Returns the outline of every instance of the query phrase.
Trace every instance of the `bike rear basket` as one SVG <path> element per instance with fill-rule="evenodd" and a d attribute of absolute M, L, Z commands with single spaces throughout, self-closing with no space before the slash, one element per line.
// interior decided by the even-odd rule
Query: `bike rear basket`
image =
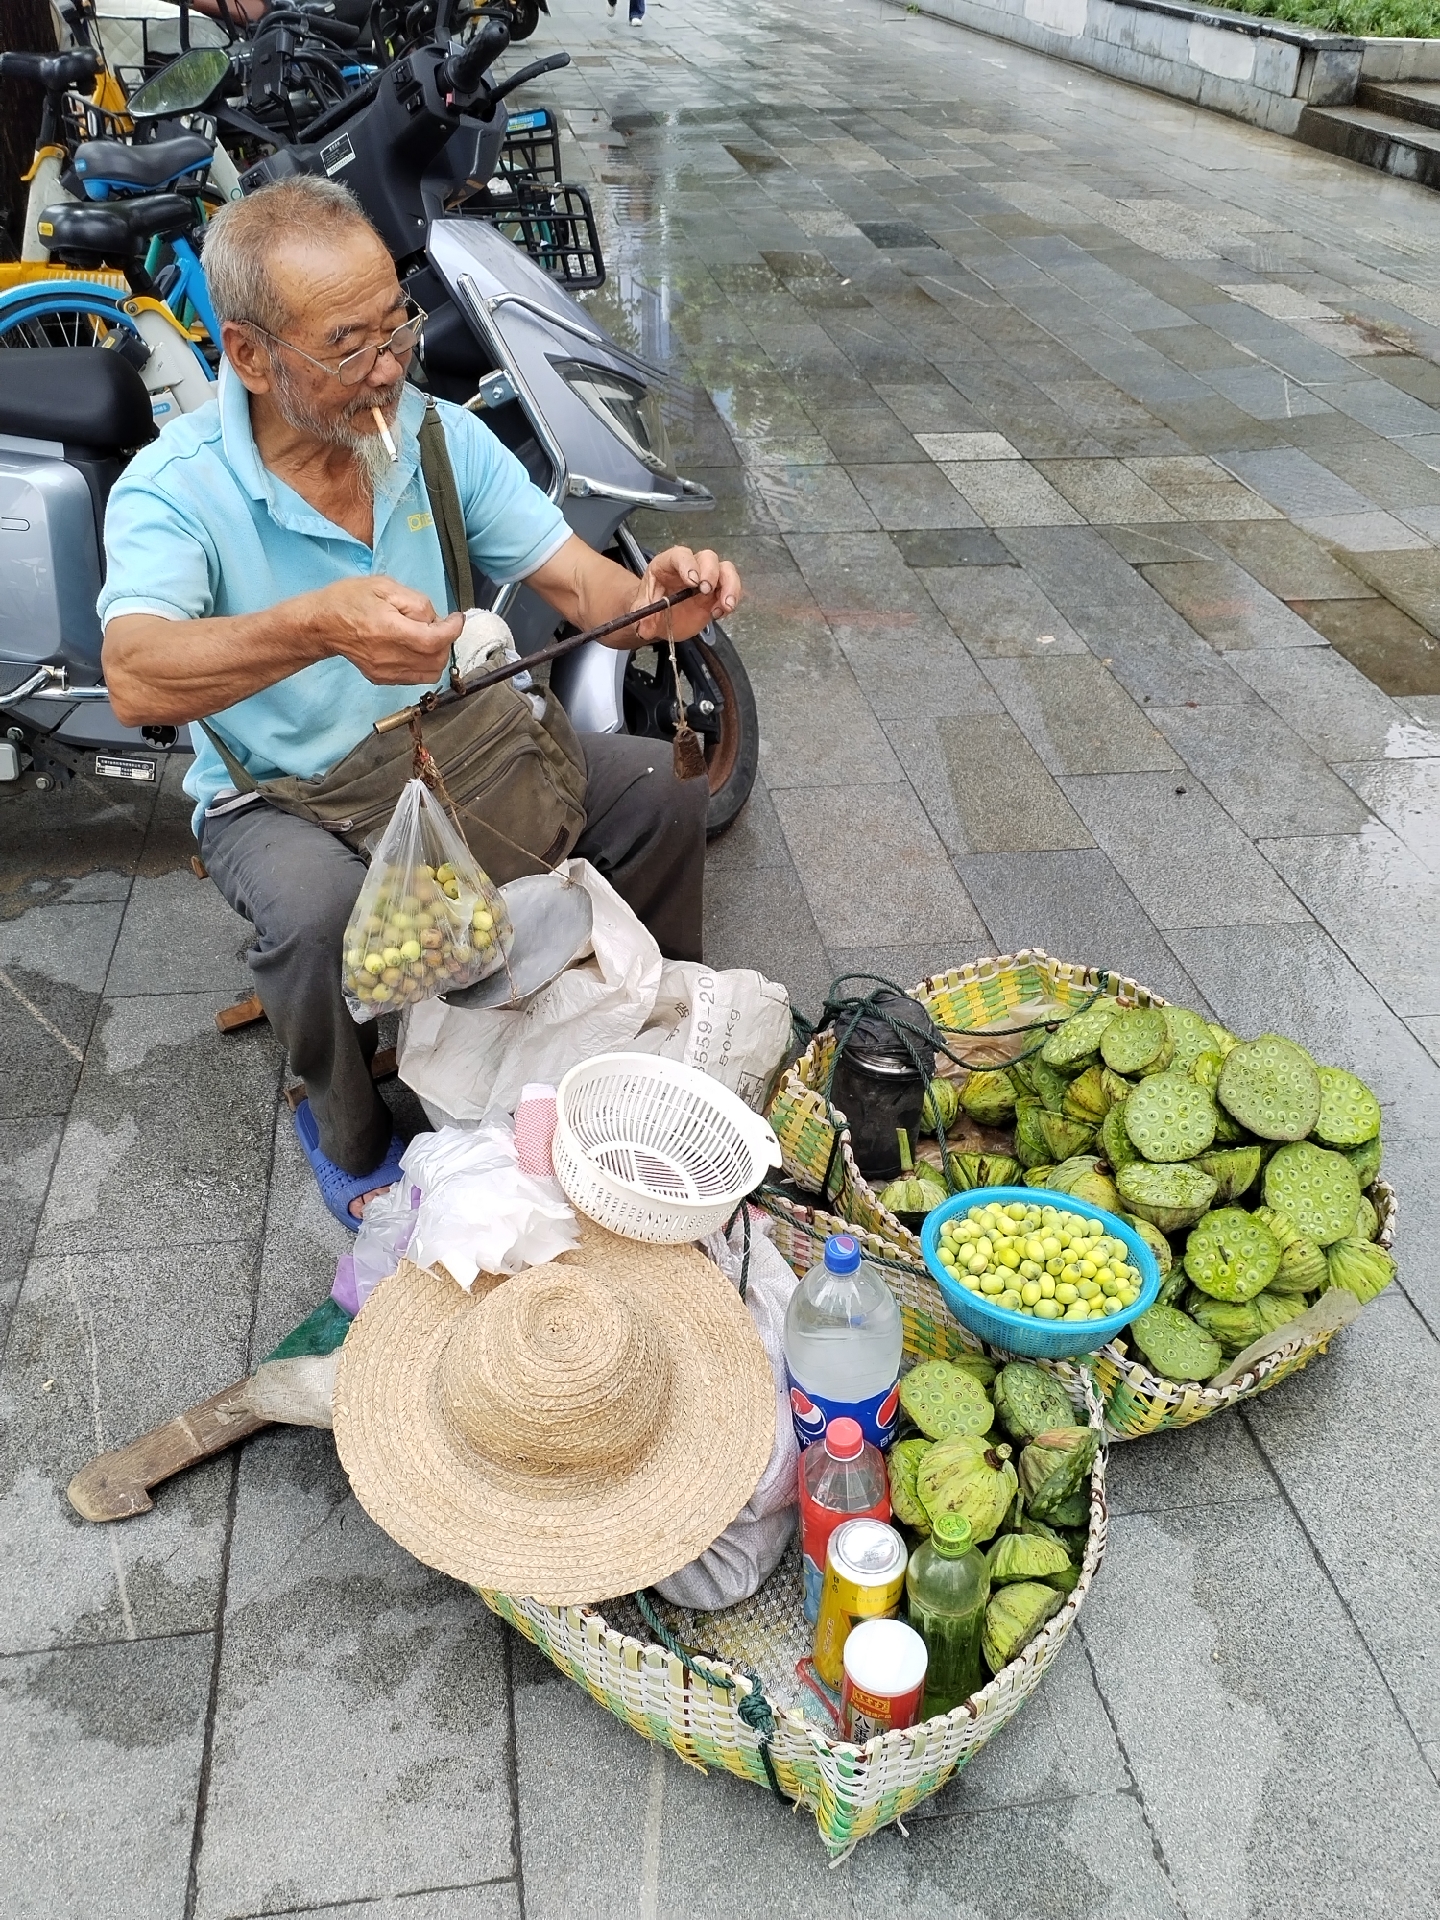
<path fill-rule="evenodd" d="M 511 114 L 498 163 L 500 171 L 511 176 L 524 176 L 542 185 L 557 186 L 562 185 L 558 123 L 554 112 L 546 107 Z"/>
<path fill-rule="evenodd" d="M 585 189 L 574 185 L 541 186 L 525 179 L 513 180 L 502 174 L 490 182 L 484 193 L 465 203 L 464 211 L 479 215 L 532 257 L 552 279 L 572 290 L 595 289 L 604 284 L 606 271 L 590 199 Z"/>

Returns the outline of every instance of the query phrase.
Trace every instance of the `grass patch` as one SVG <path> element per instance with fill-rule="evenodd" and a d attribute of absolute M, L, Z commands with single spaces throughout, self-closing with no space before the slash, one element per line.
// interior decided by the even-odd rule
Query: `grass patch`
<path fill-rule="evenodd" d="M 1204 0 L 1207 4 L 1326 31 L 1361 36 L 1425 38 L 1440 37 L 1440 0 Z"/>

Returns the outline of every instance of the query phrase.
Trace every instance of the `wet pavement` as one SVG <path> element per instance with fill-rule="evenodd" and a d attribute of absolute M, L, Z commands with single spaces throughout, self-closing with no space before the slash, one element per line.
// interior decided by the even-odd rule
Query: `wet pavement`
<path fill-rule="evenodd" d="M 1431 1913 L 1440 1822 L 1440 1500 L 1431 1471 L 1440 1395 L 1433 1146 L 1440 1124 L 1440 248 L 1433 196 L 1343 162 L 889 6 L 653 2 L 641 30 L 592 1 L 560 0 L 525 58 L 566 43 L 577 58 L 542 94 L 565 110 L 569 168 L 592 185 L 613 273 L 591 307 L 677 376 L 669 410 L 682 467 L 717 493 L 709 530 L 741 562 L 751 597 L 733 624 L 759 697 L 762 772 L 749 810 L 710 857 L 709 957 L 769 971 L 813 1014 L 834 974 L 867 967 L 909 984 L 934 967 L 1026 945 L 1115 966 L 1250 1033 L 1277 1025 L 1373 1082 L 1385 1103 L 1386 1168 L 1401 1197 L 1401 1279 L 1319 1365 L 1235 1415 L 1114 1452 L 1112 1544 L 1079 1626 L 1039 1694 L 947 1792 L 831 1872 L 809 1822 L 728 1776 L 704 1778 L 641 1744 L 450 1583 L 406 1558 L 354 1506 L 326 1434 L 274 1432 L 165 1490 L 152 1514 L 105 1533 L 73 1518 L 60 1491 L 79 1464 L 238 1376 L 321 1298 L 345 1236 L 319 1206 L 281 1100 L 285 1067 L 265 1026 L 218 1038 L 212 1014 L 246 989 L 246 928 L 194 877 L 179 787 L 0 788 L 0 1194 L 0 1724 L 0 1910 L 9 1916 L 510 1920 L 906 1914 L 908 1920 L 1228 1920 Z"/>

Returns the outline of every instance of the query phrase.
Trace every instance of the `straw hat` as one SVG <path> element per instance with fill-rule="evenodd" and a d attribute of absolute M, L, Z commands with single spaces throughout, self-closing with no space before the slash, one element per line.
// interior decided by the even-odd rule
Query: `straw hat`
<path fill-rule="evenodd" d="M 375 1290 L 341 1347 L 334 1400 L 335 1440 L 356 1496 L 373 1519 L 415 1557 L 469 1584 L 556 1605 L 599 1600 L 651 1584 L 689 1563 L 721 1534 L 748 1501 L 770 1457 L 775 1431 L 775 1382 L 758 1334 L 734 1287 L 694 1248 L 631 1243 L 585 1222 L 581 1248 L 472 1296 L 445 1277 L 406 1261 Z"/>

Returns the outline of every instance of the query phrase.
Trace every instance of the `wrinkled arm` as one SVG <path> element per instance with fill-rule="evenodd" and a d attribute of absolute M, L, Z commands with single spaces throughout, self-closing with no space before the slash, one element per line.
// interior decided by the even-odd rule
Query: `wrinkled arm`
<path fill-rule="evenodd" d="M 526 577 L 526 583 L 580 631 L 604 624 L 630 610 L 697 583 L 703 592 L 672 610 L 668 629 L 663 615 L 612 635 L 606 644 L 623 651 L 672 635 L 678 641 L 696 636 L 715 618 L 732 611 L 741 596 L 741 584 L 735 568 L 707 549 L 698 553 L 676 546 L 654 557 L 642 578 L 595 551 L 573 534 L 551 558 Z"/>

